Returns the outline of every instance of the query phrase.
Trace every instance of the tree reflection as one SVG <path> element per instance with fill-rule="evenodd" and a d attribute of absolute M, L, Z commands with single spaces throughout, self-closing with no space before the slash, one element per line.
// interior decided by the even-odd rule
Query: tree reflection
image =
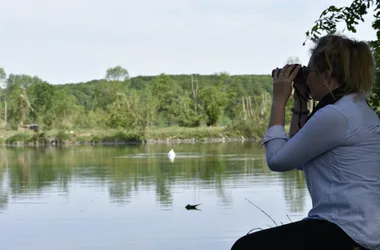
<path fill-rule="evenodd" d="M 111 182 L 108 187 L 109 189 L 109 193 L 111 201 L 112 202 L 119 204 L 126 205 L 130 203 L 131 201 L 131 192 L 133 191 L 131 182 Z"/>
<path fill-rule="evenodd" d="M 24 148 L 20 148 L 16 149 L 7 150 L 6 153 L 9 160 L 9 181 L 12 194 L 14 196 L 32 191 L 36 194 L 45 188 L 51 188 L 52 184 L 59 182 L 59 186 L 65 191 L 67 191 L 69 180 L 71 173 L 70 168 L 66 168 L 61 162 L 57 165 L 55 165 L 55 157 L 53 161 L 49 152 L 42 148 L 38 149 Z"/>
<path fill-rule="evenodd" d="M 306 185 L 303 172 L 298 170 L 294 170 L 283 173 L 283 179 L 282 177 L 283 182 L 284 188 L 283 188 L 286 205 L 290 210 L 291 213 L 299 213 L 304 211 L 305 201 L 306 196 L 307 192 Z"/>
<path fill-rule="evenodd" d="M 8 157 L 6 151 L 6 149 L 2 150 L 0 150 L 0 159 L 2 159 L 0 166 L 0 211 L 4 210 L 7 208 L 8 204 L 8 178 Z"/>
<path fill-rule="evenodd" d="M 7 181 L 9 185 L 8 190 L 0 189 L 0 204 L 7 204 L 8 196 L 17 197 L 30 194 L 37 195 L 52 189 L 57 189 L 61 192 L 68 193 L 73 182 L 89 181 L 94 185 L 107 187 L 110 201 L 122 205 L 129 205 L 134 198 L 143 195 L 143 191 L 154 191 L 157 204 L 163 207 L 171 207 L 173 203 L 173 192 L 203 189 L 213 189 L 220 204 L 227 206 L 232 203 L 232 198 L 225 190 L 231 185 L 238 184 L 242 180 L 249 181 L 254 180 L 256 176 L 268 176 L 273 174 L 265 165 L 264 151 L 254 144 L 244 143 L 220 143 L 218 144 L 193 144 L 175 145 L 175 150 L 177 154 L 176 160 L 172 163 L 167 159 L 167 153 L 174 145 L 147 145 L 111 147 L 94 147 L 88 146 L 60 148 L 13 148 L 0 150 L 1 156 L 0 161 L 2 169 L 0 176 L 3 184 Z M 302 173 L 296 171 L 282 174 L 285 198 L 292 212 L 300 212 L 303 208 L 305 187 Z M 4 177 L 4 168 L 8 175 Z"/>

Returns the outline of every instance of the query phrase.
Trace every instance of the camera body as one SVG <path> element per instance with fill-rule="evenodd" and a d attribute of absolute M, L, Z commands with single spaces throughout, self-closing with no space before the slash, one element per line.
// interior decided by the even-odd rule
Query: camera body
<path fill-rule="evenodd" d="M 296 76 L 294 80 L 295 81 L 296 81 L 301 84 L 304 84 L 306 81 L 306 79 L 308 75 L 307 67 L 306 66 L 302 66 Z M 275 70 L 276 69 L 272 70 L 272 78 L 273 78 Z M 281 69 L 280 67 L 279 72 L 281 72 L 282 68 Z M 292 73 L 291 71 L 290 75 Z M 293 71 L 295 68 L 294 66 L 294 68 Z"/>

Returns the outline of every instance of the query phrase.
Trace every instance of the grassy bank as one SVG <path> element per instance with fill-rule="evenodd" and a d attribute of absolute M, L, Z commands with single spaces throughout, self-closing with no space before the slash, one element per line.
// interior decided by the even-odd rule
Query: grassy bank
<path fill-rule="evenodd" d="M 208 142 L 248 141 L 258 141 L 262 138 L 258 135 L 248 136 L 238 132 L 234 132 L 223 127 L 202 127 L 194 128 L 172 127 L 166 128 L 150 128 L 143 132 L 139 131 L 113 130 L 112 129 L 106 130 L 85 129 L 73 130 L 54 130 L 37 133 L 27 129 L 19 129 L 18 131 L 4 130 L 0 130 L 0 144 L 4 146 L 28 146 L 51 145 L 71 145 L 90 144 L 94 145 L 101 144 L 116 144 L 139 143 L 185 143 Z"/>

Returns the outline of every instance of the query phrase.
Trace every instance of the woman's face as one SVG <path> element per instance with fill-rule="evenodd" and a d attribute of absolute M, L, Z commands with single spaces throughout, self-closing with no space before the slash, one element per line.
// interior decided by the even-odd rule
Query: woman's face
<path fill-rule="evenodd" d="M 308 64 L 308 74 L 306 79 L 306 83 L 308 86 L 310 90 L 312 99 L 319 101 L 330 92 L 334 89 L 336 89 L 332 86 L 328 86 L 331 85 L 331 77 L 329 77 L 327 72 L 319 72 L 318 68 L 316 66 L 313 62 L 313 58 L 311 57 Z"/>

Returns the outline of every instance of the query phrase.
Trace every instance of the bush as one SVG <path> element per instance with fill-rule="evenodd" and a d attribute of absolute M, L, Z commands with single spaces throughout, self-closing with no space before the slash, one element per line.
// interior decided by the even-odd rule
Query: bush
<path fill-rule="evenodd" d="M 58 144 L 70 143 L 72 141 L 73 137 L 73 135 L 69 133 L 66 133 L 62 131 L 60 131 L 55 137 L 56 140 Z"/>
<path fill-rule="evenodd" d="M 49 143 L 49 140 L 47 138 L 45 133 L 35 133 L 37 134 L 32 134 L 34 135 L 25 142 L 29 143 L 33 143 L 34 145 L 39 144 L 40 144 L 44 145 Z"/>
<path fill-rule="evenodd" d="M 230 132 L 237 135 L 242 136 L 249 138 L 263 137 L 265 134 L 267 128 L 267 124 L 262 121 L 260 121 L 257 119 L 239 119 L 226 128 L 226 131 Z"/>
<path fill-rule="evenodd" d="M 15 144 L 28 142 L 31 138 L 32 136 L 28 134 L 24 133 L 18 133 L 6 139 L 5 142 L 7 144 Z"/>
<path fill-rule="evenodd" d="M 140 142 L 144 141 L 144 136 L 142 132 L 132 131 L 126 132 L 120 131 L 110 136 L 105 136 L 102 138 L 98 136 L 94 136 L 91 142 L 93 143 L 97 143 L 101 142 L 106 143 L 133 143 Z"/>

